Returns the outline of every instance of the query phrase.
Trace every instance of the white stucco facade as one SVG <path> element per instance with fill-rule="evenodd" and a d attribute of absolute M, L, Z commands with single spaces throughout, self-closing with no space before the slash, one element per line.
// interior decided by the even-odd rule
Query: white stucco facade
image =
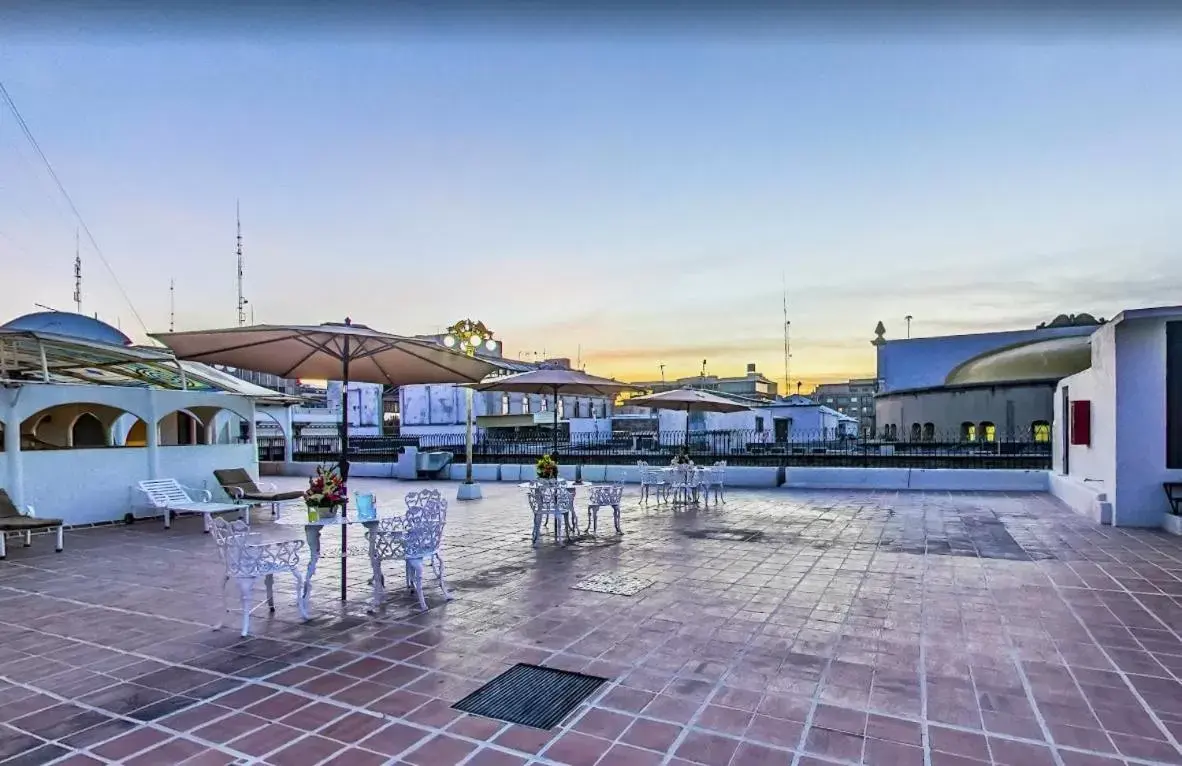
<path fill-rule="evenodd" d="M 257 453 L 253 428 L 247 428 L 247 439 L 241 440 L 238 422 L 255 423 L 255 402 L 249 397 L 213 391 L 177 391 L 135 387 L 29 383 L 0 387 L 0 421 L 4 434 L 4 451 L 0 466 L 0 483 L 18 505 L 34 505 L 39 516 L 61 518 L 68 526 L 120 520 L 140 502 L 133 489 L 139 481 L 151 478 L 174 478 L 187 486 L 208 487 L 219 495 L 212 473 L 215 468 L 244 468 L 258 476 Z M 83 446 L 72 443 L 80 419 L 94 417 L 101 425 L 102 442 Z M 192 419 L 192 425 L 178 432 L 179 414 Z M 22 449 L 22 441 L 40 445 L 40 449 Z"/>
<path fill-rule="evenodd" d="M 1110 521 L 1115 526 L 1160 527 L 1169 508 L 1161 483 L 1171 481 L 1182 482 L 1182 470 L 1166 468 L 1166 324 L 1182 320 L 1182 306 L 1125 311 L 1091 335 L 1091 368 L 1062 380 L 1056 389 L 1051 490 L 1070 506 L 1096 520 Z M 1090 401 L 1090 445 L 1070 445 L 1070 402 Z"/>
<path fill-rule="evenodd" d="M 466 391 L 463 387 L 452 384 L 403 385 L 399 390 L 400 432 L 407 436 L 423 436 L 443 434 L 465 434 L 467 407 Z M 491 392 L 473 392 L 472 397 L 474 418 L 480 417 L 548 413 L 552 414 L 556 404 L 553 396 L 530 394 Z M 562 395 L 559 421 L 571 423 L 572 433 L 599 429 L 585 424 L 575 425 L 576 421 L 603 420 L 611 411 L 612 404 L 603 397 L 570 396 Z M 478 436 L 487 429 L 477 426 L 473 430 Z"/>

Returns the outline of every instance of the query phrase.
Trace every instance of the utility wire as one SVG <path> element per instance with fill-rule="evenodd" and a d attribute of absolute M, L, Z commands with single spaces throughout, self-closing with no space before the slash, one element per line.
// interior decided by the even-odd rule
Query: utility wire
<path fill-rule="evenodd" d="M 146 335 L 148 329 L 116 274 L 101 249 L 70 195 L 59 178 L 49 160 L 39 145 L 3 83 L 0 80 L 0 98 L 12 113 L 25 138 L 43 163 L 49 175 L 67 203 L 94 251 L 112 278 L 117 288 Z"/>

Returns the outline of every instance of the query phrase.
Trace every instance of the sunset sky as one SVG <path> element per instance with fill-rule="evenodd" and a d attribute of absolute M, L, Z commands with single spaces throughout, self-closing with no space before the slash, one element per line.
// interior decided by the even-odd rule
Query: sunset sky
<path fill-rule="evenodd" d="M 890 337 L 902 337 L 908 313 L 915 336 L 1023 328 L 1068 311 L 1110 316 L 1123 308 L 1178 302 L 1182 283 L 1182 49 L 1171 40 L 1085 38 L 1053 41 L 924 37 L 715 39 L 703 36 L 439 35 L 387 40 L 161 38 L 17 39 L 0 46 L 0 77 L 73 199 L 135 308 L 131 308 L 84 235 L 84 308 L 137 337 L 169 328 L 169 278 L 175 278 L 177 330 L 235 323 L 234 210 L 241 199 L 248 292 L 257 322 L 353 321 L 403 334 L 434 332 L 465 316 L 483 320 L 505 343 L 507 354 L 581 356 L 589 372 L 635 380 L 695 374 L 704 357 L 712 374 L 741 374 L 747 361 L 782 379 L 781 278 L 786 279 L 793 348 L 792 377 L 806 384 L 873 373 L 872 328 L 882 319 Z M 75 221 L 6 108 L 0 104 L 0 260 L 7 285 L 0 300 L 4 318 L 32 311 L 35 303 L 71 309 Z"/>

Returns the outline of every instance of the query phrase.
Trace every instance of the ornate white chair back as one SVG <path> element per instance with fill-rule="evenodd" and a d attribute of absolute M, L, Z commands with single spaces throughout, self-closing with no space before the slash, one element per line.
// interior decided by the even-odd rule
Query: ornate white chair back
<path fill-rule="evenodd" d="M 405 500 L 407 508 L 405 519 L 405 530 L 403 535 L 405 554 L 406 558 L 423 558 L 433 556 L 441 545 L 446 519 L 447 504 L 438 490 L 421 490 L 423 491 L 407 493 Z"/>

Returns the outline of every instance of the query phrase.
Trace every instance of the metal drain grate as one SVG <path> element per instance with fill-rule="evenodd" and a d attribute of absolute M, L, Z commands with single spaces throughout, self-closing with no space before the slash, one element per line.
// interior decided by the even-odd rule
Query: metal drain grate
<path fill-rule="evenodd" d="M 451 707 L 455 709 L 482 716 L 544 730 L 552 729 L 608 679 L 604 678 L 528 664 L 518 664 Z"/>

